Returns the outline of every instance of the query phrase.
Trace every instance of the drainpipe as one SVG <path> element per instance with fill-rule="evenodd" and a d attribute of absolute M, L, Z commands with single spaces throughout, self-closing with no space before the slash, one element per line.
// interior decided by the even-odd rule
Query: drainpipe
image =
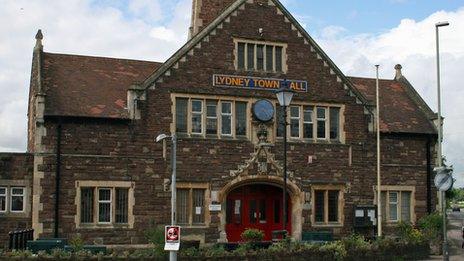
<path fill-rule="evenodd" d="M 431 185 L 432 187 L 431 180 L 432 176 L 431 165 L 431 148 L 430 150 L 431 144 L 431 140 L 430 136 L 427 137 L 426 148 L 426 162 L 427 184 L 427 213 L 430 214 L 432 213 L 432 196 Z"/>
<path fill-rule="evenodd" d="M 55 206 L 54 229 L 54 238 L 58 238 L 59 218 L 59 210 L 60 188 L 60 180 L 61 158 L 61 142 L 62 126 L 62 122 L 61 118 L 59 118 L 57 127 L 56 132 L 56 168 L 55 189 Z"/>

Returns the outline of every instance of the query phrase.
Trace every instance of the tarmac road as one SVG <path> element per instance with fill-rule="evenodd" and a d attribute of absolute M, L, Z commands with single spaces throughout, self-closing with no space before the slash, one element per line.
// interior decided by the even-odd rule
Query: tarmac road
<path fill-rule="evenodd" d="M 461 230 L 464 225 L 464 209 L 461 209 L 462 212 L 447 212 L 448 226 L 448 242 L 450 247 L 449 250 L 450 261 L 464 261 L 464 249 L 461 248 L 463 241 L 462 232 Z M 443 256 L 432 256 L 430 260 L 443 260 Z"/>

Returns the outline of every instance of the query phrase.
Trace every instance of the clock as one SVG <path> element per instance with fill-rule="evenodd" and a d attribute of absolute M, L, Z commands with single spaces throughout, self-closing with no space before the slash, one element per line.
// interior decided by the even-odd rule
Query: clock
<path fill-rule="evenodd" d="M 259 100 L 254 104 L 252 109 L 254 117 L 258 120 L 262 122 L 267 122 L 273 119 L 275 110 L 273 105 L 270 101 L 262 99 L 263 100 Z"/>

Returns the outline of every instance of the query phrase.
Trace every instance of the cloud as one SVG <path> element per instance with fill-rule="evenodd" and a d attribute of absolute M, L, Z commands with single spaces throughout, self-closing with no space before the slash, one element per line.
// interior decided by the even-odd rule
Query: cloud
<path fill-rule="evenodd" d="M 365 34 L 351 35 L 339 34 L 344 31 L 336 29 L 340 27 L 333 26 L 325 28 L 316 40 L 335 62 L 347 75 L 375 77 L 375 64 L 381 64 L 381 78 L 394 78 L 394 65 L 398 63 L 403 64 L 403 73 L 418 91 L 432 109 L 436 110 L 436 66 L 435 23 L 442 21 L 449 21 L 451 26 L 440 28 L 442 103 L 443 114 L 445 118 L 444 135 L 444 153 L 447 157 L 448 163 L 454 165 L 459 187 L 464 185 L 464 145 L 463 141 L 464 131 L 464 90 L 461 79 L 464 66 L 464 7 L 453 12 L 440 11 L 432 14 L 420 22 L 409 19 L 402 20 L 398 26 L 378 35 Z"/>
<path fill-rule="evenodd" d="M 50 52 L 69 53 L 138 59 L 144 60 L 163 61 L 173 53 L 186 41 L 189 23 L 191 0 L 178 0 L 167 5 L 161 6 L 158 1 L 145 1 L 141 0 L 131 1 L 128 10 L 119 8 L 116 2 L 111 2 L 115 6 L 98 4 L 90 0 L 49 1 L 46 5 L 42 0 L 0 0 L 0 36 L 0 105 L 0 151 L 25 151 L 26 147 L 27 127 L 27 101 L 34 35 L 39 28 L 43 29 L 45 51 Z M 160 31 L 161 27 L 164 31 L 164 37 L 154 37 L 153 32 Z M 171 14 L 168 21 L 164 21 L 163 13 Z"/>

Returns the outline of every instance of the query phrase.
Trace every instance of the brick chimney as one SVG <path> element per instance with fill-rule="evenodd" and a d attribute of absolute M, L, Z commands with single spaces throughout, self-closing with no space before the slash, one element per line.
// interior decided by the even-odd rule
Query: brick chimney
<path fill-rule="evenodd" d="M 199 32 L 210 23 L 218 16 L 229 6 L 237 0 L 192 0 L 192 14 L 191 25 L 189 33 L 189 39 L 196 35 Z"/>
<path fill-rule="evenodd" d="M 396 72 L 395 75 L 395 80 L 399 80 L 403 77 L 402 72 L 402 65 L 400 64 L 396 64 L 394 68 Z"/>

